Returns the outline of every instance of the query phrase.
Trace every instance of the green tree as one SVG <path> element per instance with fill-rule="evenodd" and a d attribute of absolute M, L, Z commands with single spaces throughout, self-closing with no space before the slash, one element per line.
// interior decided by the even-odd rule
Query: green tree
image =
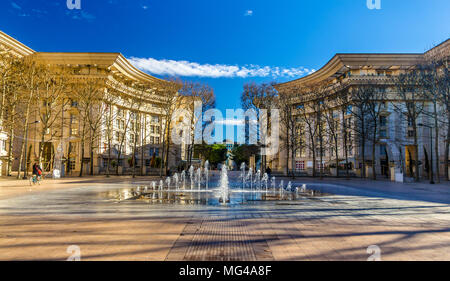
<path fill-rule="evenodd" d="M 250 157 L 253 155 L 258 155 L 260 149 L 258 146 L 254 145 L 247 145 L 243 144 L 245 145 L 237 145 L 233 147 L 232 152 L 232 158 L 238 166 L 245 162 L 247 166 L 248 164 L 249 166 Z"/>

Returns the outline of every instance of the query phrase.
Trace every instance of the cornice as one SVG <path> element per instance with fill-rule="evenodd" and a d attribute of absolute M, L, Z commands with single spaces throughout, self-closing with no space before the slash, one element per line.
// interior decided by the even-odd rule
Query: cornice
<path fill-rule="evenodd" d="M 36 52 L 12 37 L 8 35 L 0 30 L 0 45 L 3 45 L 10 49 L 16 54 L 22 57 L 30 55 Z"/>
<path fill-rule="evenodd" d="M 357 54 L 344 54 L 337 54 L 320 69 L 313 73 L 304 77 L 291 81 L 285 83 L 281 83 L 274 86 L 279 91 L 293 87 L 299 87 L 307 85 L 317 84 L 326 80 L 335 78 L 341 75 L 346 71 L 353 69 L 375 68 L 376 69 L 391 69 L 392 67 L 403 68 L 408 68 L 424 60 L 424 54 L 363 54 L 365 53 Z"/>

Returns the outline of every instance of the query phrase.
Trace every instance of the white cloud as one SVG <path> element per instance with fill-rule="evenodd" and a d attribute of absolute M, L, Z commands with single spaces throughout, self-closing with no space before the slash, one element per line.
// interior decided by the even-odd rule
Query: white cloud
<path fill-rule="evenodd" d="M 14 2 L 11 2 L 11 6 L 16 9 L 19 10 L 23 9 L 16 3 Z"/>
<path fill-rule="evenodd" d="M 96 19 L 96 16 L 87 12 L 86 12 L 83 10 L 77 10 L 73 9 L 75 10 L 68 10 L 66 11 L 66 15 L 70 16 L 72 19 L 77 20 L 83 20 L 92 21 Z"/>
<path fill-rule="evenodd" d="M 240 126 L 244 125 L 244 120 L 234 119 L 225 119 L 221 120 L 215 121 L 215 124 L 227 126 Z"/>
<path fill-rule="evenodd" d="M 159 60 L 152 58 L 142 58 L 130 57 L 130 62 L 138 68 L 144 71 L 152 74 L 173 76 L 190 77 L 228 78 L 266 77 L 279 78 L 285 77 L 289 78 L 303 76 L 314 72 L 314 70 L 302 67 L 295 68 L 273 67 L 269 66 L 249 65 L 240 66 L 236 65 L 212 64 L 200 64 L 195 62 L 168 60 Z"/>
<path fill-rule="evenodd" d="M 247 10 L 244 15 L 245 16 L 252 16 L 253 15 L 253 11 L 251 10 Z"/>

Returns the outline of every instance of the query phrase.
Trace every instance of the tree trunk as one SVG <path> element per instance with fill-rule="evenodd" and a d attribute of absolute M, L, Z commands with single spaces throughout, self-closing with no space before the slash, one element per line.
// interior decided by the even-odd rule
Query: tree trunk
<path fill-rule="evenodd" d="M 418 147 L 418 142 L 417 131 L 417 127 L 415 121 L 415 119 L 413 124 L 414 126 L 414 140 L 415 160 L 415 165 L 414 165 L 416 169 L 415 176 L 415 181 L 418 182 L 420 181 L 419 174 L 419 164 Z M 432 149 L 431 150 L 432 152 Z"/>
<path fill-rule="evenodd" d="M 119 148 L 119 152 L 118 150 L 116 161 L 117 159 L 116 163 L 117 161 L 116 166 L 116 175 L 119 176 L 119 162 L 121 154 L 121 149 L 122 151 L 121 145 Z"/>
<path fill-rule="evenodd" d="M 111 154 L 111 141 L 109 137 L 108 142 L 108 157 L 107 164 L 106 177 L 110 177 L 109 171 L 110 171 Z"/>
<path fill-rule="evenodd" d="M 30 97 L 27 103 L 25 119 L 24 134 L 23 133 L 24 138 L 22 144 L 20 155 L 19 166 L 17 178 L 18 180 L 20 177 L 21 168 L 23 161 L 25 161 L 24 170 L 24 177 L 27 173 L 27 160 L 25 156 L 27 147 L 26 148 L 26 143 L 28 132 L 29 114 L 31 103 L 32 93 L 31 91 L 30 96 Z"/>
<path fill-rule="evenodd" d="M 362 156 L 362 170 L 361 172 L 362 178 L 366 178 L 366 174 L 365 169 L 366 171 L 366 166 L 365 149 L 365 139 L 366 138 L 362 137 L 361 144 L 362 154 L 361 152 Z"/>
<path fill-rule="evenodd" d="M 93 143 L 91 143 L 90 146 L 90 175 L 93 176 L 94 174 L 94 154 Z"/>
<path fill-rule="evenodd" d="M 170 146 L 169 139 L 166 143 L 166 147 L 165 162 L 165 176 L 168 176 L 169 170 L 169 152 Z"/>
<path fill-rule="evenodd" d="M 447 139 L 445 145 L 445 159 L 444 157 L 445 165 L 445 172 L 446 180 L 449 181 L 450 181 L 449 168 L 449 160 L 450 154 L 449 156 L 450 150 L 450 113 L 447 115 L 449 115 L 447 129 Z"/>
<path fill-rule="evenodd" d="M 44 128 L 41 133 L 41 141 L 39 145 L 38 158 L 40 168 L 41 167 L 43 167 L 42 160 L 42 156 L 44 148 L 45 136 L 45 134 L 46 128 Z"/>
<path fill-rule="evenodd" d="M 82 140 L 80 144 L 81 146 L 80 160 L 81 166 L 80 170 L 79 177 L 82 177 L 83 175 L 84 161 L 83 161 L 85 149 L 84 146 L 84 140 Z"/>
<path fill-rule="evenodd" d="M 434 116 L 435 134 L 436 138 L 435 143 L 436 165 L 436 183 L 440 183 L 440 163 L 439 144 L 439 128 L 438 123 L 437 106 L 436 99 L 434 102 Z"/>
<path fill-rule="evenodd" d="M 295 157 L 295 150 L 293 149 L 291 149 L 291 164 L 292 174 L 292 178 L 295 179 L 296 166 Z M 264 168 L 264 173 L 266 172 Z M 265 164 L 266 166 L 266 163 Z"/>
<path fill-rule="evenodd" d="M 286 152 L 286 157 L 285 162 L 286 160 L 286 165 L 285 172 L 286 176 L 289 176 L 289 162 L 290 154 L 289 141 L 287 137 Z"/>
<path fill-rule="evenodd" d="M 132 177 L 135 178 L 136 176 L 136 170 L 137 162 L 136 155 L 137 141 L 137 137 L 135 133 L 134 136 L 134 141 L 133 150 L 132 154 L 133 152 L 132 162 L 133 166 L 133 170 Z"/>
<path fill-rule="evenodd" d="M 312 177 L 315 178 L 316 176 L 316 157 L 315 144 L 313 141 L 312 146 L 313 144 L 312 152 L 313 158 L 312 173 Z"/>
<path fill-rule="evenodd" d="M 349 173 L 348 156 L 348 148 L 347 143 L 348 141 L 347 136 L 348 138 L 347 131 L 347 127 L 345 121 L 346 123 L 345 116 L 345 112 L 342 112 L 342 122 L 344 125 L 344 129 L 343 133 L 344 141 L 343 140 L 345 158 L 346 164 L 346 177 L 348 180 L 350 176 Z"/>
<path fill-rule="evenodd" d="M 339 175 L 339 155 L 338 151 L 339 153 L 338 147 L 339 143 L 338 142 L 338 138 L 336 134 L 334 138 L 335 144 L 335 152 L 336 158 L 335 156 L 336 166 L 336 176 L 337 178 L 341 177 Z"/>
<path fill-rule="evenodd" d="M 376 159 L 375 153 L 376 149 L 376 138 L 377 126 L 375 125 L 374 127 L 372 143 L 372 179 L 375 180 L 377 179 L 376 172 L 376 167 L 375 163 Z"/>
<path fill-rule="evenodd" d="M 8 147 L 7 170 L 7 176 L 11 176 L 12 172 L 13 153 L 13 149 L 14 145 L 13 146 L 14 140 L 14 130 L 13 126 L 15 125 L 11 125 L 10 131 L 9 134 L 10 135 Z"/>

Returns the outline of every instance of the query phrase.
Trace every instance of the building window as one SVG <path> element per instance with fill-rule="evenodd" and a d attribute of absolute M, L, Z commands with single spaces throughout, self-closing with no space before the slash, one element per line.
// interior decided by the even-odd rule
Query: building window
<path fill-rule="evenodd" d="M 6 145 L 6 140 L 1 140 L 0 145 L 0 150 L 2 151 L 6 151 L 6 149 L 7 143 Z"/>
<path fill-rule="evenodd" d="M 381 145 L 383 146 L 380 146 L 380 156 L 382 156 L 382 157 L 387 155 L 387 149 L 385 145 Z"/>
<path fill-rule="evenodd" d="M 346 113 L 347 115 L 351 115 L 352 113 L 352 107 L 350 104 L 348 107 L 347 105 Z"/>
<path fill-rule="evenodd" d="M 413 126 L 413 122 L 412 118 L 408 117 L 408 127 L 412 127 Z"/>
<path fill-rule="evenodd" d="M 385 116 L 380 116 L 380 126 L 383 127 L 387 125 L 387 117 Z"/>
<path fill-rule="evenodd" d="M 379 133 L 379 137 L 382 138 L 387 138 L 387 130 L 385 129 L 381 129 Z"/>
<path fill-rule="evenodd" d="M 155 144 L 159 144 L 160 142 L 160 138 L 159 137 L 155 137 Z"/>
<path fill-rule="evenodd" d="M 75 171 L 76 166 L 76 162 L 75 158 L 71 158 L 69 161 L 69 169 L 73 171 L 74 169 Z"/>
<path fill-rule="evenodd" d="M 296 170 L 299 171 L 304 171 L 305 169 L 305 161 L 296 161 Z"/>
<path fill-rule="evenodd" d="M 407 134 L 409 138 L 415 137 L 414 136 L 414 130 L 410 130 L 412 129 L 408 130 L 408 133 Z"/>

